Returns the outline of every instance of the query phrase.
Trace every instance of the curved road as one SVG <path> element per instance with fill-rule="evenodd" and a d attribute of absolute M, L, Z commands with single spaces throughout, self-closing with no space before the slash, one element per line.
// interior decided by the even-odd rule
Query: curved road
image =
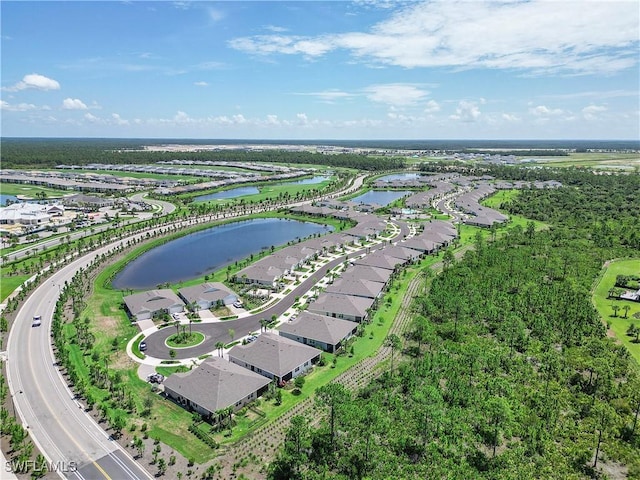
<path fill-rule="evenodd" d="M 55 363 L 50 338 L 50 326 L 56 302 L 60 293 L 60 286 L 71 279 L 79 268 L 85 268 L 97 255 L 108 252 L 109 247 L 103 247 L 69 264 L 55 273 L 31 294 L 17 314 L 7 342 L 7 379 L 14 408 L 31 437 L 48 461 L 64 470 L 58 473 L 69 478 L 86 479 L 152 479 L 150 475 L 138 464 L 86 413 L 68 388 Z M 33 315 L 42 315 L 42 326 L 32 327 Z"/>
<path fill-rule="evenodd" d="M 342 263 L 348 258 L 352 258 L 366 252 L 366 247 L 335 259 L 323 266 L 294 289 L 291 293 L 274 305 L 257 314 L 233 320 L 202 324 L 192 324 L 191 329 L 202 333 L 206 336 L 203 342 L 193 347 L 181 348 L 174 348 L 175 354 L 175 359 L 181 359 L 194 358 L 204 354 L 210 353 L 216 350 L 215 344 L 220 341 L 227 344 L 230 339 L 227 331 L 232 328 L 238 338 L 242 337 L 260 329 L 260 319 L 271 319 L 273 315 L 280 316 L 295 302 L 296 297 L 300 297 L 308 291 L 332 269 Z M 144 338 L 147 345 L 146 355 L 150 357 L 167 360 L 172 359 L 169 354 L 170 349 L 166 346 L 165 342 L 168 337 L 175 333 L 173 328 L 166 327 Z M 406 222 L 395 222 L 401 231 L 395 238 L 402 238 L 410 233 Z M 372 253 L 377 249 L 371 248 Z"/>
<path fill-rule="evenodd" d="M 86 267 L 98 256 L 126 243 L 128 239 L 143 237 L 147 232 L 139 233 L 97 249 L 63 267 L 33 291 L 18 311 L 7 340 L 6 365 L 8 387 L 16 417 L 20 419 L 34 442 L 50 464 L 59 466 L 58 474 L 63 478 L 120 480 L 153 478 L 88 415 L 69 389 L 57 367 L 51 345 L 50 332 L 51 319 L 60 293 L 60 286 L 70 281 L 78 270 Z M 352 191 L 362 185 L 364 176 L 359 176 L 344 191 Z M 42 326 L 31 327 L 34 314 L 42 316 Z M 152 200 L 148 202 L 172 209 L 176 207 L 168 202 Z M 185 226 L 196 219 L 176 222 Z M 344 194 L 334 191 L 331 195 Z M 166 227 L 160 227 L 153 230 L 161 230 Z"/>
<path fill-rule="evenodd" d="M 4 256 L 7 261 L 12 261 L 27 257 L 31 255 L 33 251 L 41 251 L 61 244 L 65 242 L 68 235 L 70 242 L 77 239 L 94 235 L 103 231 L 109 230 L 115 227 L 110 224 L 104 224 L 63 235 L 57 236 L 53 238 L 29 245 Z M 131 201 L 143 202 L 153 206 L 159 206 L 162 210 L 161 215 L 166 215 L 172 213 L 176 208 L 174 204 L 165 201 L 145 198 L 146 192 L 140 192 L 130 197 Z M 122 223 L 122 225 L 126 225 L 145 220 L 146 219 L 133 219 Z"/>

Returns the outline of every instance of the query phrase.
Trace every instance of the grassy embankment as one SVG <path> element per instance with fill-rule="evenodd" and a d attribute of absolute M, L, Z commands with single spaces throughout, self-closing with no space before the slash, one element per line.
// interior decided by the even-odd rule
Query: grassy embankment
<path fill-rule="evenodd" d="M 61 190 L 35 185 L 8 183 L 2 182 L 0 185 L 0 193 L 7 195 L 23 195 L 37 200 L 39 194 L 45 193 L 46 198 L 57 198 L 74 193 L 77 193 L 66 190 Z"/>
<path fill-rule="evenodd" d="M 614 260 L 605 268 L 603 273 L 592 293 L 592 300 L 602 319 L 609 324 L 616 337 L 629 351 L 640 365 L 640 343 L 633 343 L 634 337 L 625 334 L 632 323 L 640 329 L 640 302 L 608 298 L 608 291 L 614 287 L 617 275 L 640 275 L 640 258 L 626 259 Z M 615 305 L 621 307 L 616 316 L 612 308 Z M 626 305 L 630 307 L 624 319 L 625 313 L 621 308 Z"/>

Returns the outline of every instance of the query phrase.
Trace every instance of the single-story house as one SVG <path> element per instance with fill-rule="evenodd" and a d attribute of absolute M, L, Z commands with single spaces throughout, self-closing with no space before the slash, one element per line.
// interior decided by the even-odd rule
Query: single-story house
<path fill-rule="evenodd" d="M 368 298 L 377 298 L 381 293 L 384 287 L 382 283 L 364 279 L 342 278 L 338 278 L 324 290 L 328 293 L 333 293 L 337 294 Z"/>
<path fill-rule="evenodd" d="M 138 321 L 152 318 L 156 313 L 166 312 L 170 314 L 184 311 L 184 302 L 170 289 L 156 289 L 127 296 L 123 299 L 130 315 Z"/>
<path fill-rule="evenodd" d="M 166 395 L 189 410 L 195 411 L 205 417 L 210 418 L 215 415 L 217 411 L 230 407 L 237 410 L 259 397 L 268 387 L 270 380 L 264 377 L 214 355 L 204 360 L 200 366 L 188 372 L 171 374 L 164 382 L 164 391 Z"/>
<path fill-rule="evenodd" d="M 280 336 L 273 333 L 267 332 L 259 335 L 256 340 L 245 345 L 236 345 L 228 353 L 229 361 L 271 379 L 275 379 L 279 382 L 286 382 L 306 372 L 315 363 L 319 360 L 321 351 L 317 349 Z"/>
<path fill-rule="evenodd" d="M 359 279 L 373 281 L 384 284 L 388 282 L 393 272 L 391 270 L 382 268 L 360 265 L 353 265 L 344 270 L 340 275 L 340 278 L 345 279 Z"/>
<path fill-rule="evenodd" d="M 224 305 L 228 305 L 238 301 L 237 295 L 220 282 L 208 282 L 201 284 L 182 288 L 178 290 L 179 295 L 185 302 L 189 306 L 197 306 L 197 310 L 205 310 L 216 306 L 220 304 Z"/>
<path fill-rule="evenodd" d="M 308 306 L 307 310 L 310 312 L 351 321 L 356 322 L 360 322 L 366 320 L 368 315 L 368 311 L 373 305 L 376 299 L 348 295 L 334 294 L 325 292 L 319 295 L 317 299 Z"/>
<path fill-rule="evenodd" d="M 258 262 L 239 271 L 234 278 L 234 282 L 251 283 L 255 283 L 271 287 L 276 288 L 279 281 L 282 279 L 285 274 L 285 269 L 259 262 Z"/>
<path fill-rule="evenodd" d="M 282 324 L 279 328 L 279 335 L 288 338 L 303 344 L 315 347 L 330 353 L 334 353 L 342 344 L 346 340 L 355 334 L 357 329 L 357 324 L 353 322 L 312 313 L 307 311 L 302 311 L 295 320 Z"/>
<path fill-rule="evenodd" d="M 371 266 L 374 267 L 383 268 L 391 270 L 395 270 L 397 266 L 404 264 L 407 261 L 385 255 L 382 250 L 381 252 L 377 252 L 364 256 L 363 258 L 357 259 L 354 262 L 355 265 Z"/>

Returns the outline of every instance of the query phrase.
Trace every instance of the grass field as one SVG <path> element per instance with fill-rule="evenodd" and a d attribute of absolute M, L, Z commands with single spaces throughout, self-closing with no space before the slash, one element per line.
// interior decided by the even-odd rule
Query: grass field
<path fill-rule="evenodd" d="M 615 169 L 632 170 L 635 168 L 640 168 L 640 155 L 636 153 L 572 153 L 568 156 L 554 157 L 541 157 L 534 163 L 557 167 L 577 167 L 603 169 Z"/>
<path fill-rule="evenodd" d="M 617 275 L 640 275 L 640 258 L 615 260 L 608 265 L 598 283 L 594 289 L 592 295 L 592 300 L 602 319 L 609 324 L 616 337 L 629 351 L 640 365 L 640 343 L 632 343 L 632 337 L 625 334 L 629 326 L 632 322 L 640 328 L 640 319 L 634 317 L 635 313 L 640 315 L 640 303 L 626 300 L 608 299 L 608 291 L 614 286 Z M 614 317 L 613 304 L 621 307 L 617 316 Z M 622 309 L 626 304 L 630 307 L 627 313 L 627 318 L 622 318 L 626 315 Z"/>
<path fill-rule="evenodd" d="M 73 193 L 75 193 L 70 191 L 54 189 L 35 185 L 8 183 L 2 182 L 0 185 L 0 193 L 7 195 L 24 195 L 35 199 L 39 193 L 45 193 L 47 197 L 56 198 Z"/>

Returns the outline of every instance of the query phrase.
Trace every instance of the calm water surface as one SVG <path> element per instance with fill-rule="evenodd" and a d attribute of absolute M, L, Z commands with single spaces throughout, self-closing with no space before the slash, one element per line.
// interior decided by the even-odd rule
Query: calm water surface
<path fill-rule="evenodd" d="M 380 191 L 372 190 L 350 200 L 357 203 L 373 204 L 377 204 L 383 206 L 385 206 L 398 199 L 412 192 L 408 191 L 395 191 L 397 190 Z"/>
<path fill-rule="evenodd" d="M 200 202 L 204 201 L 226 199 L 235 198 L 243 196 L 252 195 L 259 193 L 258 188 L 253 186 L 245 186 L 217 192 L 210 194 L 198 196 L 194 198 L 194 202 Z"/>
<path fill-rule="evenodd" d="M 393 174 L 385 176 L 379 178 L 379 180 L 386 181 L 391 182 L 389 181 L 402 180 L 412 180 L 417 178 L 421 175 L 414 173 L 400 173 L 398 174 Z"/>
<path fill-rule="evenodd" d="M 117 289 L 151 289 L 162 283 L 175 283 L 211 273 L 239 260 L 246 258 L 252 253 L 257 254 L 263 249 L 268 249 L 272 246 L 279 246 L 293 240 L 300 239 L 319 233 L 329 233 L 334 228 L 314 223 L 283 219 L 269 218 L 243 221 L 214 227 L 179 238 L 149 251 L 129 263 L 115 278 L 111 284 Z"/>
<path fill-rule="evenodd" d="M 0 206 L 6 206 L 7 204 L 7 200 L 11 200 L 9 201 L 14 202 L 17 200 L 17 197 L 12 195 L 2 194 L 0 194 Z"/>

